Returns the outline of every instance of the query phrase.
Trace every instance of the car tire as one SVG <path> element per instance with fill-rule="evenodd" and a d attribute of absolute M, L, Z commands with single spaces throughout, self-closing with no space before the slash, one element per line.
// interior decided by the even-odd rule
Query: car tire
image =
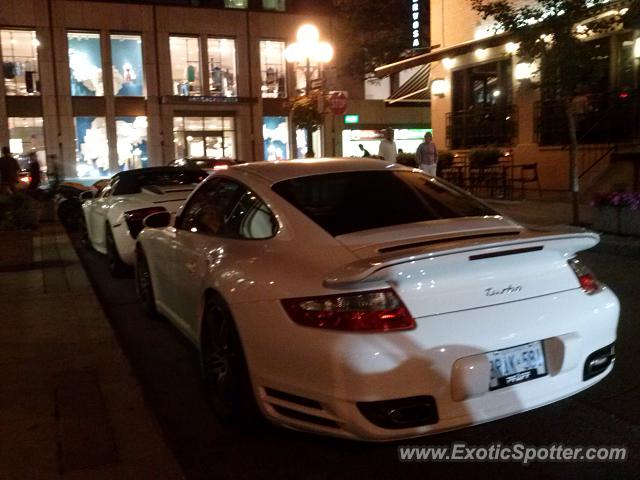
<path fill-rule="evenodd" d="M 107 259 L 109 271 L 113 277 L 120 278 L 126 276 L 130 271 L 128 266 L 122 261 L 118 252 L 113 233 L 108 223 L 106 226 L 106 242 Z"/>
<path fill-rule="evenodd" d="M 138 249 L 136 256 L 135 277 L 136 289 L 138 296 L 142 303 L 148 316 L 154 319 L 158 319 L 159 315 L 155 305 L 155 296 L 153 291 L 153 287 L 151 275 L 146 257 L 142 249 Z"/>
<path fill-rule="evenodd" d="M 82 214 L 80 203 L 74 199 L 67 199 L 60 203 L 57 208 L 57 215 L 60 222 L 67 230 L 74 231 L 79 227 L 80 221 Z"/>
<path fill-rule="evenodd" d="M 239 334 L 228 308 L 220 301 L 208 302 L 205 309 L 200 340 L 200 359 L 202 378 L 206 397 L 215 414 L 221 422 L 226 423 L 254 424 L 261 418 L 257 407 Z"/>

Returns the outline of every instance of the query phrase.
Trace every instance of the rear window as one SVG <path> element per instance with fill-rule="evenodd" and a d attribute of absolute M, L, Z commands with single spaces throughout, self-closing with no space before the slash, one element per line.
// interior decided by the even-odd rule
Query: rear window
<path fill-rule="evenodd" d="M 365 230 L 417 222 L 473 216 L 497 215 L 498 213 L 476 200 L 471 196 L 420 173 L 407 171 L 358 171 L 324 174 L 298 178 L 278 182 L 272 188 L 277 193 L 300 210 L 321 227 L 334 236 Z"/>

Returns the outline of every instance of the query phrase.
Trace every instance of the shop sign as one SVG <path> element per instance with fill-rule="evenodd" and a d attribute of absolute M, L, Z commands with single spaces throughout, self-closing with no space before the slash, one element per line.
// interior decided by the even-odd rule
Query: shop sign
<path fill-rule="evenodd" d="M 167 104 L 237 104 L 256 103 L 258 99 L 250 97 L 234 97 L 212 96 L 162 96 L 162 103 Z"/>
<path fill-rule="evenodd" d="M 359 123 L 359 115 L 355 114 L 351 114 L 347 115 L 344 115 L 344 123 L 347 124 L 355 124 Z"/>
<path fill-rule="evenodd" d="M 348 92 L 344 91 L 334 91 L 330 93 L 328 99 L 329 107 L 334 115 L 341 115 L 346 111 L 348 102 Z"/>

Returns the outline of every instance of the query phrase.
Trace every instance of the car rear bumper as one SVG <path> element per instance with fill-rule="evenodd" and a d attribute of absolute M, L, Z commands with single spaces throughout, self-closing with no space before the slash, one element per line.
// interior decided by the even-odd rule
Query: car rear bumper
<path fill-rule="evenodd" d="M 598 382 L 612 370 L 610 363 L 602 372 L 584 381 L 585 362 L 591 353 L 615 342 L 619 308 L 618 300 L 608 288 L 593 296 L 577 289 L 516 302 L 416 319 L 417 329 L 406 332 L 361 334 L 327 331 L 296 325 L 288 317 L 278 302 L 256 302 L 235 304 L 231 306 L 239 327 L 260 408 L 272 422 L 292 428 L 357 439 L 380 441 L 414 437 L 486 422 L 551 403 L 574 394 Z M 548 374 L 544 377 L 489 392 L 489 368 L 485 353 L 539 340 L 543 341 Z M 415 397 L 433 398 L 437 416 L 427 424 L 405 428 L 380 427 L 365 416 L 358 404 Z"/>

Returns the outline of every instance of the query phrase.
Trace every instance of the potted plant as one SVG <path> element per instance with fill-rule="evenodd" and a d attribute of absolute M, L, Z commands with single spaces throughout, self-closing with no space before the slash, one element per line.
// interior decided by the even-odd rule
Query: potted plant
<path fill-rule="evenodd" d="M 38 225 L 38 216 L 35 201 L 25 194 L 18 193 L 11 195 L 0 195 L 0 270 L 30 268 L 33 261 L 33 240 L 34 232 Z"/>
<path fill-rule="evenodd" d="M 502 151 L 500 149 L 493 147 L 486 147 L 482 148 L 478 148 L 474 149 L 469 152 L 469 164 L 471 168 L 483 168 L 495 165 L 503 155 Z"/>
<path fill-rule="evenodd" d="M 640 192 L 610 192 L 597 194 L 593 200 L 591 205 L 595 207 L 594 221 L 592 227 L 597 230 L 620 234 L 640 236 Z"/>

